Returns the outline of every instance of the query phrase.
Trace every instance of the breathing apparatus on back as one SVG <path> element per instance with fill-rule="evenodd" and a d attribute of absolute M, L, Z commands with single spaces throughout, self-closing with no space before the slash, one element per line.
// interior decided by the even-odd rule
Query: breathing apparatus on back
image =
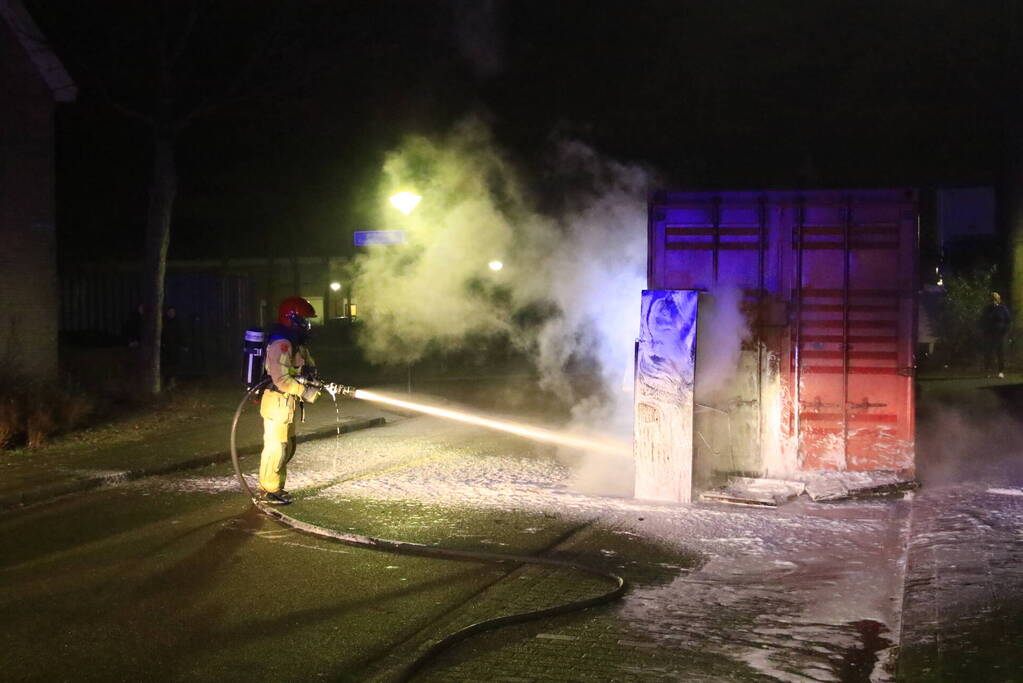
<path fill-rule="evenodd" d="M 265 345 L 266 335 L 262 330 L 254 328 L 248 328 L 244 334 L 242 377 L 247 390 L 251 390 L 263 381 L 266 376 L 265 364 Z"/>

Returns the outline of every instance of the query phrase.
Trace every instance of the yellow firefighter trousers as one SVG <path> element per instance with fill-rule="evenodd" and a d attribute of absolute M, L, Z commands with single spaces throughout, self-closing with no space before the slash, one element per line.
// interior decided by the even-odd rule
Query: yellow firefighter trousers
<path fill-rule="evenodd" d="M 296 451 L 295 428 L 294 423 L 264 419 L 264 434 L 260 465 L 259 478 L 260 487 L 267 491 L 277 491 L 285 488 L 287 465 Z"/>
<path fill-rule="evenodd" d="M 262 489 L 268 491 L 284 490 L 288 465 L 296 450 L 294 417 L 297 401 L 296 397 L 265 390 L 261 402 L 261 414 L 264 420 L 264 433 L 260 464 L 259 483 Z"/>

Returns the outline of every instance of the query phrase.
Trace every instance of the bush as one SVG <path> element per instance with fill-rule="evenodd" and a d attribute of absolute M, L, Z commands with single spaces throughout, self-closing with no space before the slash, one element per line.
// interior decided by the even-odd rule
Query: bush
<path fill-rule="evenodd" d="M 0 399 L 0 449 L 5 449 L 13 445 L 23 433 L 22 425 L 24 424 L 20 401 L 12 397 Z"/>
<path fill-rule="evenodd" d="M 994 272 L 990 270 L 978 270 L 965 275 L 956 275 L 948 277 L 946 282 L 944 304 L 940 319 L 938 336 L 944 350 L 945 364 L 952 366 L 965 366 L 975 361 L 979 348 L 979 321 L 982 310 L 990 301 Z"/>
<path fill-rule="evenodd" d="M 73 387 L 65 388 L 52 388 L 48 386 L 33 386 L 8 380 L 5 385 L 19 387 L 16 391 L 0 398 L 0 449 L 14 448 L 24 445 L 31 448 L 43 445 L 53 435 L 69 431 L 82 426 L 97 412 L 98 400 Z"/>
<path fill-rule="evenodd" d="M 48 406 L 37 403 L 31 406 L 25 423 L 26 441 L 28 447 L 33 448 L 41 446 L 45 443 L 47 438 L 56 431 L 58 419 L 53 406 Z"/>

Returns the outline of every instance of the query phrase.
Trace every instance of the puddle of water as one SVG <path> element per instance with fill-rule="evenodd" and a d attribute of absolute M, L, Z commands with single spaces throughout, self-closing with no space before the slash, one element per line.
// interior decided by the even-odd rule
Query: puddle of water
<path fill-rule="evenodd" d="M 849 648 L 843 655 L 839 668 L 840 680 L 846 683 L 866 683 L 870 681 L 878 660 L 878 656 L 881 651 L 891 647 L 892 642 L 881 634 L 887 631 L 885 624 L 872 620 L 863 620 L 849 623 L 859 634 L 861 641 L 859 647 Z"/>

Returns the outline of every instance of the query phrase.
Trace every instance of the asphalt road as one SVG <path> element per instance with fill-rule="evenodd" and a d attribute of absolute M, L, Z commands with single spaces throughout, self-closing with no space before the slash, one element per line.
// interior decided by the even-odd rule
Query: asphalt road
<path fill-rule="evenodd" d="M 143 486 L 105 490 L 3 518 L 0 541 L 6 549 L 0 598 L 5 617 L 3 667 L 7 680 L 143 680 L 155 677 L 171 680 L 310 680 L 318 677 L 343 678 L 402 641 L 443 605 L 462 600 L 493 579 L 494 567 L 402 557 L 341 546 L 291 532 L 254 511 L 238 494 L 153 493 Z"/>
<path fill-rule="evenodd" d="M 548 553 L 621 572 L 633 587 L 620 604 L 477 636 L 443 655 L 422 674 L 423 681 L 794 681 L 810 671 L 826 680 L 867 681 L 890 637 L 880 624 L 863 618 L 864 606 L 897 599 L 898 582 L 886 583 L 905 527 L 905 505 L 876 501 L 834 507 L 805 503 L 777 511 L 668 506 L 606 501 L 592 508 L 555 484 L 545 490 L 553 508 L 522 505 L 534 479 L 547 481 L 556 464 L 548 447 L 472 427 L 417 416 L 392 425 L 301 444 L 288 482 L 298 501 L 286 511 L 307 522 L 362 534 L 435 545 L 525 554 Z M 389 680 L 431 642 L 475 621 L 591 596 L 607 589 L 606 583 L 561 570 L 448 561 L 353 548 L 297 533 L 255 512 L 239 491 L 228 464 L 139 481 L 0 515 L 0 615 L 0 671 L 4 680 L 227 681 Z M 402 497 L 435 486 L 472 497 L 457 507 L 437 498 Z M 685 539 L 706 552 L 681 550 L 676 540 Z M 597 523 L 591 523 L 594 508 L 605 510 Z M 374 495 L 358 496 L 363 481 Z M 501 465 L 487 474 L 486 459 Z"/>
<path fill-rule="evenodd" d="M 106 489 L 4 514 L 0 519 L 0 612 L 5 616 L 0 643 L 0 670 L 5 680 L 361 680 L 401 666 L 413 658 L 419 633 L 513 571 L 513 567 L 415 557 L 350 547 L 295 532 L 256 512 L 233 484 L 229 466 L 223 465 Z M 487 511 L 421 509 L 408 504 L 359 502 L 307 495 L 287 511 L 310 521 L 360 533 L 428 543 L 480 547 L 497 543 L 504 552 L 538 553 L 569 537 L 580 524 L 547 516 Z M 433 460 L 464 451 L 468 437 L 476 448 L 486 447 L 488 435 L 432 424 L 430 439 L 409 438 L 428 424 L 420 421 L 418 428 L 407 424 L 343 436 L 344 452 L 358 452 L 371 461 L 361 471 L 398 467 L 427 450 Z M 312 462 L 329 462 L 340 445 L 331 440 L 305 446 Z M 332 476 L 314 468 L 314 475 L 295 474 L 298 483 L 327 484 Z M 602 589 L 571 577 L 576 590 Z"/>

